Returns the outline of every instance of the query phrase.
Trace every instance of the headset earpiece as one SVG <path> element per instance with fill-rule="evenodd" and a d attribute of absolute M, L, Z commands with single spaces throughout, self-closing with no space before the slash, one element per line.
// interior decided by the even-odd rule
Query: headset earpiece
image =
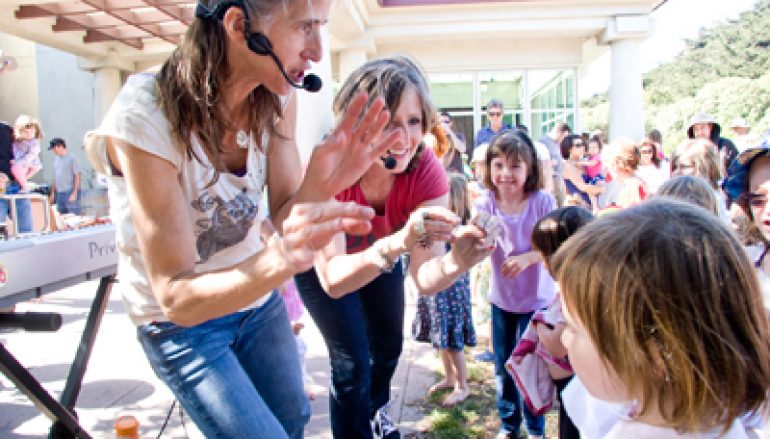
<path fill-rule="evenodd" d="M 268 38 L 264 34 L 257 32 L 249 34 L 246 38 L 247 44 L 250 50 L 260 55 L 269 55 L 272 51 L 272 46 Z"/>

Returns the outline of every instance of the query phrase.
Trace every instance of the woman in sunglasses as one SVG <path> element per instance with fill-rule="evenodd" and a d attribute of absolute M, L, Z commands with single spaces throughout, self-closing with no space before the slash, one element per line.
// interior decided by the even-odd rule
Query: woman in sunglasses
<path fill-rule="evenodd" d="M 656 143 L 649 139 L 644 139 L 640 144 L 639 148 L 640 156 L 640 160 L 636 175 L 644 181 L 651 193 L 657 193 L 658 189 L 669 177 L 669 168 L 663 164 Z"/>
<path fill-rule="evenodd" d="M 585 167 L 581 162 L 584 158 L 586 150 L 586 146 L 580 135 L 569 135 L 562 140 L 561 145 L 561 151 L 564 162 L 563 174 L 566 193 L 574 202 L 572 203 L 591 210 L 595 210 L 599 207 L 595 197 L 604 191 L 604 186 L 589 184 L 585 171 Z"/>

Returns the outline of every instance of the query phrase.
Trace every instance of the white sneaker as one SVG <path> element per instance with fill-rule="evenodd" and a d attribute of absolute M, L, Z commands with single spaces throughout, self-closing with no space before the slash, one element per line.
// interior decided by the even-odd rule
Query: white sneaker
<path fill-rule="evenodd" d="M 400 433 L 394 422 L 392 420 L 387 410 L 393 402 L 391 401 L 388 402 L 375 412 L 374 420 L 370 421 L 373 435 L 375 439 L 401 439 Z"/>

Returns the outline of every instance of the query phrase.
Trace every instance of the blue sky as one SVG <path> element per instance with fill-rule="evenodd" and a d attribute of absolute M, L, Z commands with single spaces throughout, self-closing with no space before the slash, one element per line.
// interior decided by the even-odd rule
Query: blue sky
<path fill-rule="evenodd" d="M 672 59 L 685 47 L 684 40 L 696 38 L 700 29 L 706 27 L 710 27 L 731 18 L 737 18 L 741 12 L 752 8 L 756 0 L 667 0 L 669 1 L 652 14 L 655 24 L 655 33 L 642 44 L 640 50 L 642 69 L 646 71 Z M 592 64 L 589 69 L 589 76 L 582 81 L 580 89 L 581 99 L 606 90 L 609 80 L 610 61 L 608 52 Z"/>

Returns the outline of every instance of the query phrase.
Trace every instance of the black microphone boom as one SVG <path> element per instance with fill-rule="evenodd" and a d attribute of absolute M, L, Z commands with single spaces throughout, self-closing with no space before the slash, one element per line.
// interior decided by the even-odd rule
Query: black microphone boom
<path fill-rule="evenodd" d="M 282 64 L 275 53 L 270 48 L 267 53 L 274 61 L 287 82 L 294 87 L 304 89 L 309 92 L 316 92 L 320 90 L 322 86 L 322 80 L 318 76 L 311 74 L 305 76 L 302 84 L 297 84 L 289 78 Z"/>

